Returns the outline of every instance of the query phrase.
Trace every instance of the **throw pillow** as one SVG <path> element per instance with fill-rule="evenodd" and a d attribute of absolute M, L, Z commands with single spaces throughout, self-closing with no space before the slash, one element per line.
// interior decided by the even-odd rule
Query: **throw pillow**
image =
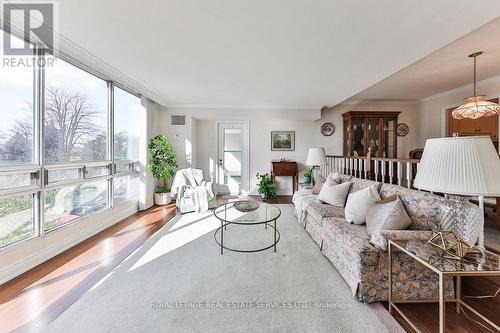
<path fill-rule="evenodd" d="M 357 224 L 364 224 L 366 221 L 367 211 L 370 204 L 380 201 L 381 199 L 378 193 L 378 184 L 374 184 L 368 187 L 349 194 L 345 208 L 345 215 L 347 222 Z"/>
<path fill-rule="evenodd" d="M 374 203 L 369 206 L 367 211 L 366 224 L 368 234 L 371 235 L 375 232 L 382 230 L 405 230 L 411 225 L 411 221 L 402 203 L 397 194 L 376 203 Z"/>
<path fill-rule="evenodd" d="M 331 179 L 327 179 L 318 195 L 318 200 L 325 203 L 338 207 L 343 208 L 345 204 L 346 199 L 351 183 L 347 182 L 341 184 L 337 184 Z"/>
<path fill-rule="evenodd" d="M 324 183 L 325 183 L 326 179 L 320 175 L 315 179 L 315 184 L 312 190 L 312 194 L 317 195 L 318 195 L 322 188 Z"/>
<path fill-rule="evenodd" d="M 338 184 L 341 183 L 340 174 L 337 172 L 331 172 L 327 177 L 327 179 L 332 179 L 338 183 Z"/>

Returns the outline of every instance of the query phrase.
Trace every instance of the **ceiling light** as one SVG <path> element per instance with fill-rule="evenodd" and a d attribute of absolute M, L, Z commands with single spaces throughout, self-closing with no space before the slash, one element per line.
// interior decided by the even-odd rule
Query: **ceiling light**
<path fill-rule="evenodd" d="M 474 93 L 473 96 L 464 99 L 464 103 L 452 112 L 452 117 L 456 119 L 462 119 L 466 118 L 473 119 L 477 119 L 483 117 L 494 116 L 492 115 L 500 114 L 500 105 L 486 100 L 486 95 L 477 95 L 476 92 L 477 68 L 476 60 L 477 56 L 481 55 L 484 52 L 480 51 L 469 55 L 474 61 L 474 74 L 473 89 Z"/>

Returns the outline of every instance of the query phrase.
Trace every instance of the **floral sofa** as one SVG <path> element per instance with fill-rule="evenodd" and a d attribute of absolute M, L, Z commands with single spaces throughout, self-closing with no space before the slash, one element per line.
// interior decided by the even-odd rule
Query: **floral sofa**
<path fill-rule="evenodd" d="M 374 247 L 370 242 L 370 238 L 365 225 L 357 225 L 346 223 L 343 209 L 314 200 L 305 209 L 305 213 L 301 223 L 306 231 L 317 244 L 322 252 L 332 263 L 345 280 L 351 289 L 354 297 L 360 301 L 371 302 L 388 300 L 388 258 L 387 251 Z M 382 199 L 397 193 L 401 200 L 412 222 L 408 230 L 396 231 L 383 231 L 382 236 L 386 239 L 398 240 L 396 239 L 412 240 L 417 239 L 428 240 L 432 229 L 437 229 L 440 221 L 440 208 L 446 199 L 427 192 L 418 191 L 390 184 L 377 183 L 379 187 L 379 192 Z M 394 252 L 393 257 L 394 270 L 393 277 L 393 297 L 398 300 L 412 299 L 437 299 L 439 287 L 437 275 L 421 264 L 400 252 Z M 341 182 L 352 181 L 350 193 L 372 185 L 376 182 L 340 174 Z M 449 297 L 454 295 L 452 280 L 447 280 L 447 293 Z"/>

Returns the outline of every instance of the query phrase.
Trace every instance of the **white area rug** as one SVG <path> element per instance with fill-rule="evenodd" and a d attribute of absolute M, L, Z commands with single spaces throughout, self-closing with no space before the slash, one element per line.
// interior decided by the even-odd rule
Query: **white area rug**
<path fill-rule="evenodd" d="M 220 256 L 220 249 L 214 240 L 213 232 L 221 224 L 211 213 L 179 215 L 159 231 L 117 268 L 99 285 L 81 298 L 49 326 L 48 332 L 386 332 L 395 330 L 386 328 L 375 312 L 381 309 L 355 301 L 346 283 L 297 222 L 290 205 L 278 205 L 283 212 L 277 223 L 282 236 L 275 253 L 270 249 L 263 252 L 246 254 L 226 251 Z M 228 246 L 253 248 L 272 243 L 272 228 L 237 226 L 229 226 L 224 236 Z"/>

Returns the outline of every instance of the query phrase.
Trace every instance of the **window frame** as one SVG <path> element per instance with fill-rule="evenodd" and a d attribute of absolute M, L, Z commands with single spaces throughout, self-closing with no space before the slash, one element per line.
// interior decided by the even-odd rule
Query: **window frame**
<path fill-rule="evenodd" d="M 114 180 L 115 176 L 119 177 L 128 175 L 132 176 L 135 174 L 138 178 L 140 174 L 139 169 L 139 160 L 121 159 L 115 159 L 114 152 L 114 140 L 115 134 L 114 129 L 114 125 L 115 107 L 114 109 L 115 100 L 114 87 L 118 88 L 134 96 L 140 100 L 142 95 L 133 92 L 119 83 L 111 82 L 112 89 L 112 93 L 110 95 L 111 100 L 110 103 L 112 106 L 112 116 L 113 124 L 112 122 L 113 135 L 111 141 L 110 148 L 112 160 L 113 161 L 112 168 L 113 181 L 110 183 L 113 188 L 110 192 L 112 205 L 115 206 L 114 197 Z M 128 170 L 124 171 L 117 171 L 117 164 L 129 164 Z M 125 204 L 128 201 L 126 200 L 116 204 L 116 206 Z"/>
<path fill-rule="evenodd" d="M 33 127 L 32 152 L 31 163 L 16 163 L 0 166 L 0 174 L 9 174 L 36 173 L 36 185 L 12 187 L 7 190 L 0 190 L 0 199 L 15 197 L 29 194 L 33 195 L 32 211 L 33 231 L 31 236 L 0 247 L 0 254 L 29 240 L 43 237 L 48 234 L 119 206 L 130 200 L 126 200 L 116 205 L 114 201 L 114 180 L 115 176 L 131 175 L 136 173 L 139 178 L 138 165 L 138 160 L 114 160 L 114 88 L 116 87 L 140 99 L 142 95 L 138 93 L 83 64 L 70 56 L 53 50 L 47 52 L 36 43 L 32 43 L 35 62 L 33 69 Z M 59 163 L 45 163 L 44 156 L 44 122 L 46 98 L 45 94 L 46 82 L 45 67 L 39 65 L 44 63 L 49 55 L 60 59 L 80 70 L 106 82 L 107 91 L 106 118 L 108 122 L 106 129 L 106 159 L 102 161 L 71 161 Z M 107 206 L 100 210 L 59 225 L 46 231 L 44 230 L 45 220 L 44 214 L 45 204 L 45 192 L 70 185 L 82 184 L 88 182 L 96 182 L 102 180 L 107 181 Z M 65 170 L 79 168 L 80 177 L 68 180 L 48 182 L 48 172 L 54 170 Z M 93 176 L 87 176 L 86 169 L 94 167 L 107 167 L 108 171 L 107 175 Z M 130 168 L 126 171 L 116 172 L 116 164 L 128 164 Z M 9 32 L 14 36 L 23 40 L 25 38 Z M 0 33 L 4 32 L 0 26 Z"/>

